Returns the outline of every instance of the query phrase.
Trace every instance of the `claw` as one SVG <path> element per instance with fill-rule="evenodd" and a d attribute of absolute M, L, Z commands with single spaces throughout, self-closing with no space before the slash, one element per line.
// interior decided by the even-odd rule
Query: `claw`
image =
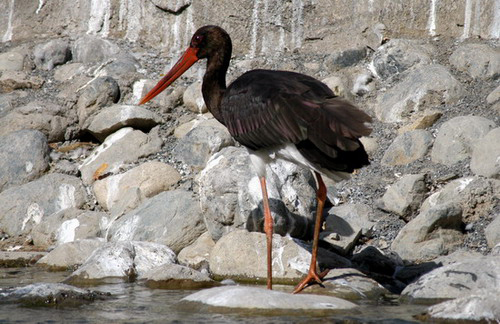
<path fill-rule="evenodd" d="M 321 283 L 323 282 L 323 278 L 327 275 L 330 269 L 325 270 L 319 274 L 315 271 L 309 271 L 308 275 L 303 279 L 301 281 L 295 288 L 292 294 L 296 294 L 300 292 L 305 288 L 310 285 L 316 283 L 323 287 L 325 286 Z"/>

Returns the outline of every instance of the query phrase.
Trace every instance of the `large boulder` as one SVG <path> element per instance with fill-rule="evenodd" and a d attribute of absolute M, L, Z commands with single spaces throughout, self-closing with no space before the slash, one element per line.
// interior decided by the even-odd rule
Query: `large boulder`
<path fill-rule="evenodd" d="M 129 127 L 121 129 L 107 137 L 105 141 L 93 151 L 91 155 L 81 163 L 80 170 L 82 175 L 82 179 L 85 184 L 91 184 L 96 180 L 95 173 L 102 168 L 102 173 L 113 173 L 119 170 L 125 164 L 135 162 L 141 157 L 147 156 L 160 150 L 162 144 L 162 140 L 159 136 L 158 132 L 153 129 L 148 135 L 139 130 L 135 130 Z"/>
<path fill-rule="evenodd" d="M 386 92 L 379 95 L 377 104 L 375 107 L 375 113 L 378 119 L 384 122 L 401 122 L 406 120 L 415 113 L 430 108 L 435 108 L 439 106 L 443 103 L 448 104 L 456 103 L 462 96 L 464 91 L 462 86 L 444 66 L 437 64 L 420 66 L 408 72 L 402 81 L 397 84 Z"/>
<path fill-rule="evenodd" d="M 398 253 L 401 258 L 411 261 L 429 260 L 443 254 L 447 254 L 457 248 L 462 242 L 462 235 L 460 231 L 462 223 L 462 212 L 459 207 L 452 205 L 438 205 L 421 213 L 403 227 L 393 242 L 391 248 Z"/>
<path fill-rule="evenodd" d="M 444 123 L 440 128 L 431 152 L 431 157 L 433 162 L 450 166 L 470 157 L 477 142 L 495 127 L 495 123 L 483 117 L 475 116 L 460 116 L 451 119 Z"/>
<path fill-rule="evenodd" d="M 263 231 L 263 224 L 262 193 L 258 178 L 251 166 L 248 152 L 245 148 L 228 147 L 213 155 L 199 175 L 196 180 L 200 189 L 200 202 L 204 217 L 205 223 L 214 240 L 218 239 L 224 234 L 236 228 L 246 228 L 253 231 Z M 310 237 L 312 233 L 307 224 L 312 224 L 313 210 L 315 206 L 315 189 L 309 184 L 314 183 L 312 175 L 308 170 L 301 170 L 298 166 L 285 161 L 277 160 L 267 166 L 267 189 L 274 221 L 274 227 L 275 233 L 284 234 L 289 233 L 295 237 Z"/>
<path fill-rule="evenodd" d="M 180 179 L 180 175 L 178 171 L 170 165 L 156 161 L 148 161 L 124 173 L 107 177 L 94 183 L 93 188 L 97 200 L 102 207 L 107 210 L 111 210 L 115 204 L 124 198 L 127 191 L 137 187 L 143 196 L 147 198 L 151 197 L 163 191 L 168 190 L 176 184 Z"/>
<path fill-rule="evenodd" d="M 246 281 L 257 281 L 264 282 L 267 275 L 266 235 L 261 233 L 249 232 L 245 230 L 236 230 L 222 237 L 211 251 L 209 264 L 211 273 L 217 278 L 229 278 Z M 273 283 L 296 283 L 308 272 L 311 256 L 310 247 L 288 236 L 283 237 L 274 233 L 273 238 L 273 252 L 272 256 L 273 272 Z M 350 266 L 349 260 L 326 250 L 319 248 L 318 264 L 325 268 L 346 267 Z"/>
<path fill-rule="evenodd" d="M 449 59 L 450 63 L 459 71 L 467 72 L 472 78 L 490 78 L 495 79 L 500 76 L 500 52 L 498 49 L 487 44 L 462 44 L 453 52 Z"/>
<path fill-rule="evenodd" d="M 493 178 L 500 179 L 500 141 L 498 140 L 500 137 L 500 126 L 488 132 L 488 133 L 482 138 L 477 141 L 473 147 L 470 168 L 475 174 Z"/>
<path fill-rule="evenodd" d="M 403 291 L 401 297 L 405 300 L 409 300 L 418 302 L 433 301 L 445 299 L 450 299 L 463 297 L 475 294 L 483 294 L 489 291 L 498 291 L 500 283 L 500 258 L 480 256 L 475 258 L 465 260 L 438 268 L 422 276 L 415 282 L 407 286 Z"/>
<path fill-rule="evenodd" d="M 54 173 L 43 176 L 39 179 L 20 186 L 10 188 L 0 193 L 0 230 L 12 236 L 23 234 L 27 234 L 46 217 L 53 214 L 69 208 L 81 208 L 85 204 L 87 195 L 84 186 L 79 178 L 61 174 Z"/>
<path fill-rule="evenodd" d="M 206 229 L 199 206 L 198 202 L 193 196 L 191 192 L 178 189 L 170 191 L 163 192 L 147 200 L 137 208 L 129 212 L 113 222 L 109 230 L 109 237 L 111 241 L 127 241 L 132 240 L 157 242 L 167 246 L 177 253 L 182 249 L 195 241 Z"/>
<path fill-rule="evenodd" d="M 0 178 L 0 192 L 12 186 L 23 184 L 40 177 L 49 167 L 49 148 L 45 135 L 38 131 L 34 130 L 20 130 L 0 137 L 0 171 L 2 175 Z"/>

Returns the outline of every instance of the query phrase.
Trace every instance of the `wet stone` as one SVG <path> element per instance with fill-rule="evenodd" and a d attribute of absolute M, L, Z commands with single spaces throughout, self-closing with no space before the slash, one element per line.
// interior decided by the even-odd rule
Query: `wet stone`
<path fill-rule="evenodd" d="M 33 307 L 73 307 L 99 300 L 104 300 L 110 297 L 110 294 L 97 291 L 92 291 L 78 288 L 70 285 L 58 283 L 36 283 L 22 287 L 10 288 L 0 288 L 0 303 L 18 303 L 24 306 Z"/>
<path fill-rule="evenodd" d="M 141 278 L 146 280 L 145 285 L 150 288 L 169 289 L 199 289 L 218 286 L 218 282 L 212 280 L 208 275 L 188 267 L 176 264 L 165 264 L 150 270 Z"/>
<path fill-rule="evenodd" d="M 182 301 L 196 302 L 208 305 L 213 307 L 236 308 L 258 310 L 271 310 L 279 312 L 285 310 L 289 311 L 294 310 L 302 312 L 312 312 L 321 310 L 326 311 L 331 311 L 343 309 L 351 309 L 357 306 L 349 301 L 330 296 L 323 296 L 307 294 L 292 294 L 259 288 L 240 286 L 229 286 L 227 287 L 218 287 L 199 291 L 182 299 Z"/>

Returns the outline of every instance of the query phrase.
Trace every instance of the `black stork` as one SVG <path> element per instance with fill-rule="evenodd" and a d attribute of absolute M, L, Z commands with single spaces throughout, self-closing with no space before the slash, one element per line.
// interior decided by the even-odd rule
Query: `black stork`
<path fill-rule="evenodd" d="M 345 179 L 355 170 L 369 164 L 368 156 L 359 138 L 370 134 L 371 130 L 367 124 L 372 120 L 367 114 L 351 104 L 339 98 L 323 83 L 307 75 L 287 71 L 257 70 L 246 72 L 227 87 L 225 78 L 230 61 L 232 49 L 231 39 L 226 31 L 216 26 L 205 26 L 196 31 L 187 50 L 174 66 L 139 103 L 144 104 L 164 90 L 198 60 L 207 58 L 207 65 L 202 85 L 202 92 L 207 108 L 219 122 L 226 126 L 231 135 L 249 151 L 251 162 L 260 180 L 264 212 L 264 228 L 267 240 L 267 288 L 272 290 L 272 243 L 273 221 L 269 205 L 266 184 L 266 163 L 275 158 L 281 158 L 313 170 L 317 183 L 317 205 L 311 262 L 308 274 L 294 289 L 295 294 L 314 282 L 321 283 L 328 270 L 318 273 L 316 264 L 320 229 L 322 225 L 323 208 L 327 197 L 327 192 L 321 174 L 337 181 Z"/>

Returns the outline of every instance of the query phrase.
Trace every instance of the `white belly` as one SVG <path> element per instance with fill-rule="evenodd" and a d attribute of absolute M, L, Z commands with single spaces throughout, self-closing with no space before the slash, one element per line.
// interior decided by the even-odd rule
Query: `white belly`
<path fill-rule="evenodd" d="M 275 159 L 282 159 L 303 167 L 316 171 L 329 178 L 337 182 L 343 180 L 347 179 L 351 176 L 349 173 L 337 171 L 330 171 L 315 165 L 308 161 L 299 151 L 294 144 L 285 144 L 287 145 L 276 146 L 271 148 L 263 149 L 255 151 L 248 149 L 253 167 L 259 177 L 265 177 L 266 173 L 266 169 L 265 168 L 268 163 Z"/>

